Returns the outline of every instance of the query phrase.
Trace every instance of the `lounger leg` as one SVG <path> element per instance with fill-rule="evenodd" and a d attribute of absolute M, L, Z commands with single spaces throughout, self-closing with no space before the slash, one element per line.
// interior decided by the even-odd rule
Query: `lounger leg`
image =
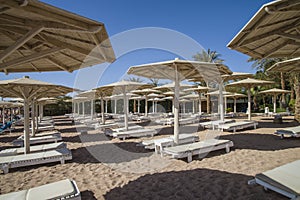
<path fill-rule="evenodd" d="M 61 164 L 65 164 L 65 159 L 63 158 L 60 159 Z"/>
<path fill-rule="evenodd" d="M 226 153 L 229 153 L 230 152 L 230 148 L 229 145 L 226 145 L 226 149 L 225 147 L 226 151 Z"/>
<path fill-rule="evenodd" d="M 192 153 L 191 152 L 189 153 L 188 154 L 187 158 L 189 163 L 190 162 L 192 161 Z"/>
<path fill-rule="evenodd" d="M 6 174 L 9 172 L 9 168 L 8 164 L 4 164 L 2 167 L 2 169 L 5 175 Z"/>

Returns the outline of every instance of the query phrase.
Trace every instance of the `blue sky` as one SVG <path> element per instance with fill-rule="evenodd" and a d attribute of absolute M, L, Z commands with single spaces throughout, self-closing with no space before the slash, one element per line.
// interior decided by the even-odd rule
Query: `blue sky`
<path fill-rule="evenodd" d="M 233 50 L 228 49 L 226 45 L 249 20 L 263 4 L 270 2 L 269 0 L 249 0 L 245 1 L 237 0 L 217 0 L 213 1 L 195 0 L 182 1 L 166 0 L 129 0 L 127 1 L 115 0 L 41 0 L 44 2 L 100 22 L 104 23 L 108 33 L 112 38 L 112 43 L 114 50 L 129 45 L 124 40 L 128 42 L 135 43 L 135 39 L 140 39 L 140 42 L 134 45 L 138 45 L 144 40 L 150 39 L 148 44 L 142 44 L 147 46 L 155 36 L 153 34 L 134 37 L 132 30 L 145 30 L 144 27 L 155 27 L 164 31 L 174 33 L 195 42 L 204 48 L 214 50 L 221 54 L 226 64 L 232 71 L 243 72 L 255 72 L 251 67 L 251 63 L 247 63 L 248 56 Z M 80 71 L 76 71 L 72 73 L 64 72 L 55 72 L 27 73 L 31 78 L 59 84 L 69 86 L 75 86 L 84 89 L 88 89 L 120 80 L 130 66 L 152 62 L 169 60 L 179 56 L 172 52 L 158 48 L 152 48 L 130 49 L 121 54 L 117 54 L 118 58 L 113 64 L 97 66 Z M 188 42 L 181 41 L 181 39 L 177 42 L 173 42 L 173 47 L 167 46 L 172 49 L 179 47 L 184 50 L 188 59 L 192 59 L 192 55 L 201 50 L 194 47 L 187 46 Z M 5 79 L 18 78 L 26 75 L 22 73 L 15 73 L 7 75 L 0 74 L 0 80 Z M 120 41 L 124 36 L 129 35 L 130 39 L 124 39 Z M 166 39 L 158 37 L 163 44 Z"/>

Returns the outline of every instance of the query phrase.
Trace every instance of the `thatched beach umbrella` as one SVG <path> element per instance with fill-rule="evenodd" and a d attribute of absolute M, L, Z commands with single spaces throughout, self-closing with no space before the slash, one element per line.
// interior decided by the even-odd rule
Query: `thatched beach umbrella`
<path fill-rule="evenodd" d="M 179 95 L 180 83 L 182 80 L 196 78 L 200 78 L 204 77 L 206 81 L 215 80 L 223 74 L 228 74 L 232 73 L 227 67 L 221 64 L 201 62 L 195 61 L 189 61 L 185 60 L 175 59 L 176 60 L 146 64 L 145 65 L 133 66 L 128 70 L 128 74 L 133 74 L 139 76 L 150 78 L 165 79 L 169 79 L 174 81 L 174 93 L 175 91 L 174 100 L 174 138 L 175 144 L 178 144 L 179 136 Z"/>
<path fill-rule="evenodd" d="M 268 58 L 298 58 L 300 55 L 300 45 L 299 40 L 300 34 L 299 30 L 300 26 L 299 22 L 300 18 L 299 0 L 277 0 L 263 5 L 259 10 L 231 41 L 228 45 L 229 48 L 239 51 L 257 59 Z M 295 89 L 296 97 L 295 108 L 295 119 L 300 121 L 300 84 L 296 82 L 297 86 Z"/>
<path fill-rule="evenodd" d="M 0 46 L 2 47 L 0 51 L 0 72 L 8 73 L 19 72 L 67 71 L 71 72 L 80 68 L 91 66 L 106 62 L 112 62 L 116 59 L 108 37 L 104 24 L 55 7 L 39 1 L 27 0 L 10 0 L 8 1 L 1 1 L 0 30 Z"/>
<path fill-rule="evenodd" d="M 248 97 L 246 95 L 238 93 L 234 93 L 230 94 L 224 96 L 228 98 L 233 98 L 234 100 L 234 113 L 236 113 L 236 102 L 237 98 L 239 98 Z"/>
<path fill-rule="evenodd" d="M 277 95 L 285 93 L 290 93 L 291 91 L 281 89 L 275 88 L 271 88 L 273 89 L 265 90 L 258 93 L 261 94 L 269 94 L 273 96 L 273 109 L 274 111 L 272 112 L 276 113 L 276 99 Z"/>
<path fill-rule="evenodd" d="M 30 153 L 29 134 L 29 103 L 36 98 L 40 98 L 42 96 L 47 97 L 56 94 L 65 94 L 72 91 L 74 89 L 54 84 L 40 81 L 31 79 L 29 77 L 25 77 L 20 79 L 4 80 L 0 81 L 0 91 L 5 92 L 7 96 L 14 97 L 18 97 L 24 99 L 24 141 L 25 153 Z M 34 130 L 34 127 L 31 128 Z"/>
<path fill-rule="evenodd" d="M 202 111 L 202 107 L 201 94 L 208 91 L 210 88 L 208 87 L 203 86 L 199 86 L 195 88 L 190 88 L 183 90 L 186 91 L 192 91 L 198 93 L 199 103 L 199 115 L 201 115 Z"/>
<path fill-rule="evenodd" d="M 283 0 L 278 0 L 263 5 L 249 21 L 231 41 L 227 46 L 231 49 L 237 50 L 254 58 L 260 59 L 270 57 L 274 58 L 289 57 L 295 58 L 300 56 L 299 40 L 300 32 L 298 31 L 300 27 L 300 22 L 299 24 L 300 16 L 299 8 L 300 2 L 297 0 L 291 0 L 287 1 Z"/>
<path fill-rule="evenodd" d="M 140 94 L 145 96 L 145 116 L 148 116 L 148 95 L 152 93 L 161 93 L 159 92 L 161 91 L 150 88 L 144 88 L 146 89 L 136 90 L 131 91 L 134 93 Z"/>
<path fill-rule="evenodd" d="M 102 93 L 109 90 L 109 91 L 113 91 L 110 93 L 115 93 L 119 94 L 121 93 L 123 94 L 124 104 L 124 119 L 125 129 L 128 130 L 128 98 L 127 93 L 133 90 L 146 88 L 151 86 L 146 84 L 137 82 L 129 81 L 121 80 L 123 81 L 116 82 L 106 85 L 93 89 L 96 90 L 98 92 Z"/>
<path fill-rule="evenodd" d="M 274 82 L 270 81 L 260 80 L 256 79 L 249 78 L 242 80 L 228 84 L 227 83 L 226 87 L 243 87 L 247 89 L 248 99 L 248 120 L 251 120 L 251 96 L 250 89 L 255 86 L 263 85 L 267 85 L 274 84 Z"/>
<path fill-rule="evenodd" d="M 277 72 L 296 73 L 300 73 L 300 57 L 296 57 L 298 58 L 295 58 L 279 62 L 275 63 L 274 65 L 267 69 L 267 71 L 276 72 Z"/>

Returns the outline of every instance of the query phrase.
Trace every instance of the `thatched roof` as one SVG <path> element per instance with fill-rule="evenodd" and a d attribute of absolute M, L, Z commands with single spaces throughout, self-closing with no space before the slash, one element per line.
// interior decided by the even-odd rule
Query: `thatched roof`
<path fill-rule="evenodd" d="M 288 73 L 300 72 L 300 57 L 299 57 L 292 59 L 283 61 L 276 63 L 267 70 L 267 71 L 276 72 L 290 72 Z"/>
<path fill-rule="evenodd" d="M 252 18 L 233 39 L 228 45 L 229 48 L 234 49 L 255 58 L 259 59 L 269 57 L 288 57 L 292 58 L 300 56 L 300 34 L 299 30 L 300 26 L 300 0 L 278 0 L 273 2 L 263 5 L 257 13 Z"/>
<path fill-rule="evenodd" d="M 222 64 L 193 61 L 176 59 L 162 62 L 152 63 L 130 67 L 127 73 L 148 78 L 167 79 L 174 80 L 178 71 L 179 80 L 192 79 L 196 79 L 215 80 L 219 77 L 224 74 L 230 74 L 232 73 L 227 66 Z"/>
<path fill-rule="evenodd" d="M 86 67 L 105 62 L 113 62 L 115 58 L 104 24 L 69 12 L 35 0 L 0 0 L 0 71 L 5 73 L 18 72 L 62 71 L 72 71 L 82 67 Z"/>

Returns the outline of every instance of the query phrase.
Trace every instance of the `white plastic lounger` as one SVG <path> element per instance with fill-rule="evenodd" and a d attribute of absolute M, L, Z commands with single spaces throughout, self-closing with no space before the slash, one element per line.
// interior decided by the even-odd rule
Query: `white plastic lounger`
<path fill-rule="evenodd" d="M 122 126 L 124 124 L 120 123 L 109 123 L 105 124 L 94 124 L 94 128 L 97 129 L 101 129 L 99 130 L 105 131 L 105 129 L 118 128 Z"/>
<path fill-rule="evenodd" d="M 166 137 L 152 140 L 146 140 L 141 143 L 146 149 L 155 149 L 155 144 L 161 143 L 162 147 L 171 146 L 173 146 L 174 139 L 173 141 L 174 136 L 168 136 L 170 137 Z M 179 134 L 179 144 L 183 144 L 195 142 L 199 141 L 199 137 L 197 135 L 191 134 Z M 167 143 L 163 142 L 167 140 L 170 141 Z"/>
<path fill-rule="evenodd" d="M 64 200 L 66 199 L 79 200 L 81 199 L 80 192 L 77 186 L 75 181 L 69 179 L 65 179 L 60 181 L 40 186 L 26 190 L 4 194 L 0 196 L 0 200 L 16 200 L 14 199 L 23 200 L 27 200 L 46 199 Z"/>
<path fill-rule="evenodd" d="M 113 132 L 113 137 L 118 138 L 120 138 L 124 140 L 127 138 L 132 137 L 138 137 L 149 136 L 153 137 L 158 132 L 154 129 L 134 129 L 136 130 L 132 130 L 120 132 Z"/>
<path fill-rule="evenodd" d="M 220 125 L 223 124 L 235 122 L 235 120 L 231 119 L 224 119 L 224 121 L 219 120 L 211 121 L 203 122 L 199 123 L 200 126 L 204 128 L 208 128 L 206 129 L 212 128 L 214 129 L 215 127 Z"/>
<path fill-rule="evenodd" d="M 227 123 L 223 124 L 218 126 L 218 129 L 224 131 L 224 130 L 236 132 L 237 130 L 241 130 L 246 128 L 253 127 L 255 130 L 258 124 L 258 122 L 254 121 L 237 121 L 239 122 Z"/>
<path fill-rule="evenodd" d="M 254 180 L 251 180 L 247 183 L 251 184 L 255 183 L 261 185 L 266 189 L 269 189 L 279 193 L 289 198 L 294 199 L 299 199 L 300 197 L 300 175 L 299 171 L 300 167 L 300 160 L 295 161 L 273 169 L 256 175 Z"/>
<path fill-rule="evenodd" d="M 38 144 L 51 142 L 55 142 L 55 143 L 62 140 L 62 138 L 60 134 L 54 134 L 50 135 L 42 136 L 30 137 L 29 142 L 30 140 L 30 145 L 34 144 Z M 24 146 L 24 137 L 19 137 L 19 138 L 15 140 L 12 142 L 14 146 Z"/>
<path fill-rule="evenodd" d="M 285 136 L 296 137 L 300 137 L 300 126 L 295 126 L 297 127 L 291 127 L 283 129 L 276 130 L 275 133 L 276 134 L 281 136 L 281 138 L 284 138 Z"/>
<path fill-rule="evenodd" d="M 65 148 L 67 147 L 66 143 L 60 142 L 58 143 L 54 143 L 39 145 L 32 146 L 30 147 L 30 151 L 31 153 L 45 151 L 58 149 Z M 21 154 L 24 154 L 24 147 L 19 147 L 21 148 L 11 148 L 0 151 L 0 157 L 5 156 L 9 156 Z"/>
<path fill-rule="evenodd" d="M 223 149 L 225 149 L 227 153 L 231 150 L 229 148 L 233 146 L 233 142 L 229 140 L 228 140 L 209 139 L 209 140 L 202 141 L 189 144 L 175 146 L 171 147 L 167 147 L 163 149 L 163 154 L 167 154 L 172 156 L 172 158 L 183 158 L 187 157 L 188 162 L 192 162 L 192 156 L 195 155 L 199 155 L 213 151 Z"/>
<path fill-rule="evenodd" d="M 122 128 L 108 129 L 110 128 L 106 129 L 105 130 L 105 134 L 109 136 L 113 136 L 113 133 L 116 132 L 122 132 L 126 131 L 125 127 L 120 127 Z M 132 130 L 143 129 L 143 127 L 138 125 L 133 125 L 135 126 L 130 126 L 128 127 L 128 131 Z"/>
<path fill-rule="evenodd" d="M 8 173 L 10 168 L 15 168 L 19 167 L 28 166 L 46 163 L 57 162 L 61 162 L 61 164 L 65 164 L 65 160 L 70 160 L 72 159 L 72 155 L 70 150 L 66 148 L 62 148 L 62 149 L 53 150 L 49 151 L 35 153 L 23 154 L 19 155 L 9 156 L 0 157 L 0 168 L 4 173 Z"/>

